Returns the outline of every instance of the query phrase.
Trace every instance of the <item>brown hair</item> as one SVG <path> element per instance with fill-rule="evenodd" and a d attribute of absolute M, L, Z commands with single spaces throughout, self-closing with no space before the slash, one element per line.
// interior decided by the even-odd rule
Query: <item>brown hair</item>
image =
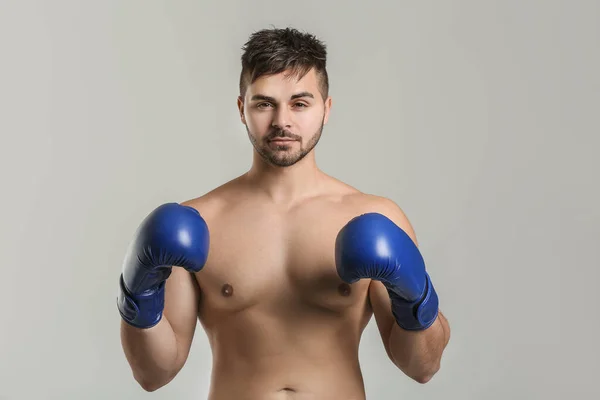
<path fill-rule="evenodd" d="M 319 79 L 321 95 L 324 99 L 328 97 L 329 85 L 328 75 L 326 69 L 326 58 L 327 54 L 326 45 L 313 35 L 290 28 L 281 29 L 273 28 L 258 31 L 252 34 L 249 39 L 242 48 L 243 52 L 241 59 L 242 67 L 239 84 L 240 96 L 244 97 L 248 86 L 262 76 L 276 74 L 289 70 L 289 75 L 301 78 L 314 68 Z"/>

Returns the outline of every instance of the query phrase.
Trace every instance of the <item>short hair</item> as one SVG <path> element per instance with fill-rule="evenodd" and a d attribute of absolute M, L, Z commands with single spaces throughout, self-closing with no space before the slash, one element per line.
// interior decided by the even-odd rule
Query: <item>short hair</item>
<path fill-rule="evenodd" d="M 327 50 L 325 44 L 310 33 L 299 31 L 293 28 L 273 28 L 258 31 L 252 34 L 242 48 L 243 52 L 241 57 L 242 69 L 239 82 L 240 96 L 244 98 L 248 86 L 263 76 L 277 74 L 285 71 L 289 71 L 290 76 L 296 76 L 299 80 L 314 68 L 319 80 L 321 94 L 324 99 L 328 97 L 329 83 L 326 67 Z"/>

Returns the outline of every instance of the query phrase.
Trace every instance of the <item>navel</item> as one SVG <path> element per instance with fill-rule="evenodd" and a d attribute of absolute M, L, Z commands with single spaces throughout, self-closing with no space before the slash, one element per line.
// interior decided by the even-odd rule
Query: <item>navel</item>
<path fill-rule="evenodd" d="M 233 294 L 233 286 L 227 283 L 222 286 L 221 293 L 224 297 L 231 297 Z"/>
<path fill-rule="evenodd" d="M 351 287 L 349 284 L 345 283 L 341 283 L 338 287 L 338 291 L 340 294 L 341 295 L 346 297 L 350 295 L 351 293 Z"/>

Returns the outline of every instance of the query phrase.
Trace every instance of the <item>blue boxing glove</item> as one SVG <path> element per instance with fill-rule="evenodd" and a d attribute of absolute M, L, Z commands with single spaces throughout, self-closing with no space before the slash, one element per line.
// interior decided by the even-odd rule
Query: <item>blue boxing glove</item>
<path fill-rule="evenodd" d="M 390 296 L 393 314 L 399 326 L 407 330 L 424 330 L 433 324 L 438 314 L 438 298 L 425 267 L 424 261 L 416 245 L 408 235 L 388 218 L 378 213 L 368 213 L 354 218 L 341 229 L 336 239 L 335 252 L 336 268 L 341 279 L 348 283 L 353 283 L 363 278 L 378 280 L 384 284 Z"/>
<path fill-rule="evenodd" d="M 199 272 L 206 262 L 209 248 L 209 234 L 207 224 L 195 208 L 174 203 L 167 203 L 158 207 L 143 220 L 129 246 L 123 265 L 123 269 L 120 279 L 120 291 L 117 301 L 117 307 L 123 319 L 130 325 L 140 328 L 149 328 L 155 326 L 162 318 L 165 294 L 165 282 L 170 275 L 172 266 L 180 266 L 191 272 Z"/>

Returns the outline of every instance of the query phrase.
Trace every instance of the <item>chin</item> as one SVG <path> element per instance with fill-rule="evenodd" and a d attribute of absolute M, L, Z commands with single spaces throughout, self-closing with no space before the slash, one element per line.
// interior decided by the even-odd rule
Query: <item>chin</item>
<path fill-rule="evenodd" d="M 271 165 L 279 167 L 289 167 L 295 164 L 300 160 L 296 158 L 270 158 L 268 161 Z"/>

